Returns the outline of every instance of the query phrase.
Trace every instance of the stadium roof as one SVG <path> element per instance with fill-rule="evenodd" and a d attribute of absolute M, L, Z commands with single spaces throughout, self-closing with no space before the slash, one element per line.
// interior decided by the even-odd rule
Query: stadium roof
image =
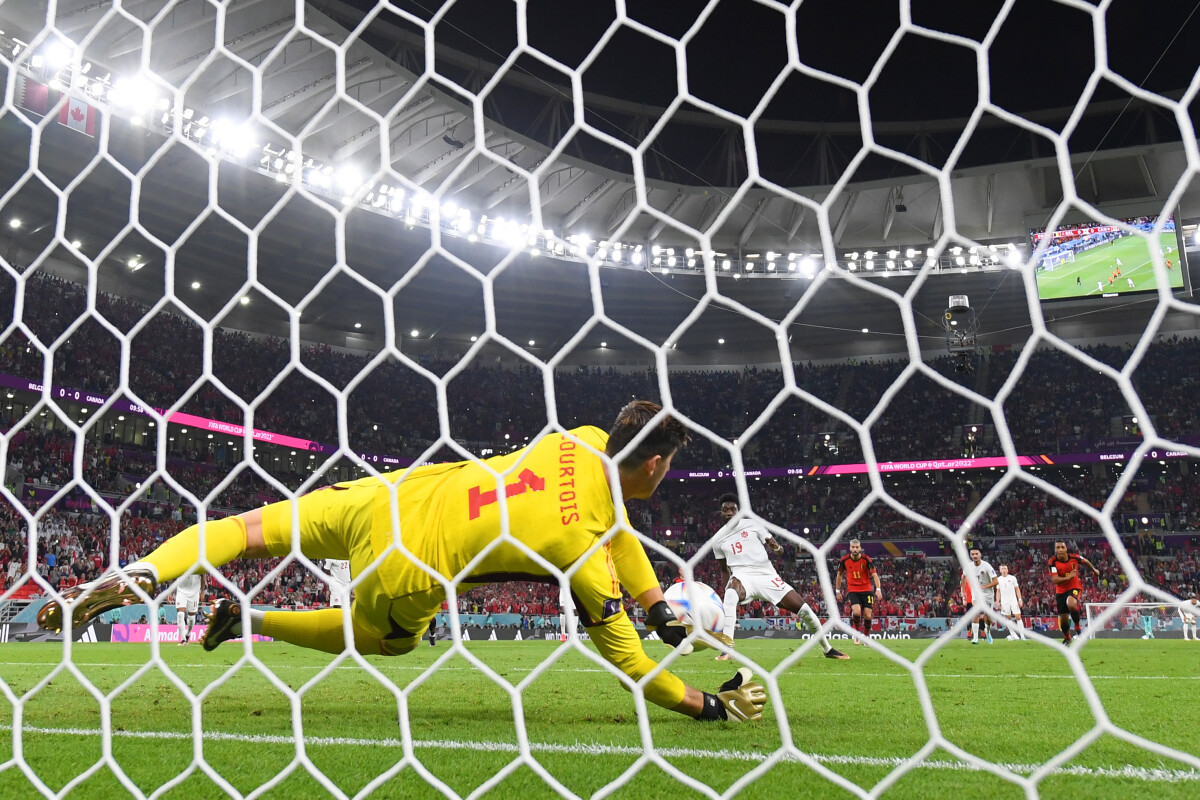
<path fill-rule="evenodd" d="M 293 0 L 248 0 L 228 4 L 220 21 L 208 2 L 125 3 L 59 1 L 54 32 L 44 30 L 45 1 L 0 6 L 0 28 L 32 45 L 17 72 L 36 75 L 29 54 L 59 41 L 82 46 L 81 58 L 126 96 L 104 123 L 97 141 L 43 120 L 36 133 L 39 173 L 54 187 L 72 186 L 67 204 L 30 169 L 36 115 L 0 118 L 0 181 L 14 188 L 1 213 L 30 221 L 11 237 L 10 259 L 30 264 L 53 243 L 61 208 L 66 221 L 52 257 L 60 272 L 85 269 L 66 244 L 99 261 L 100 288 L 152 300 L 162 295 L 169 255 L 153 240 L 176 245 L 172 270 L 176 295 L 200 314 L 237 327 L 286 334 L 286 316 L 259 294 L 240 307 L 250 264 L 261 286 L 293 305 L 312 293 L 298 322 L 305 339 L 377 347 L 385 334 L 380 293 L 396 287 L 397 334 L 458 352 L 484 327 L 483 288 L 467 266 L 487 273 L 509 253 L 503 248 L 444 235 L 435 253 L 430 232 L 386 213 L 397 190 L 426 191 L 473 216 L 529 223 L 557 234 L 676 248 L 703 247 L 693 231 L 708 231 L 714 250 L 745 260 L 769 252 L 830 255 L 852 248 L 924 248 L 953 229 L 962 243 L 1025 243 L 1028 228 L 1045 224 L 1063 196 L 1063 172 L 1049 140 L 995 114 L 984 116 L 955 164 L 948 206 L 934 179 L 901 158 L 876 155 L 854 163 L 866 126 L 853 92 L 793 71 L 752 129 L 762 180 L 750 181 L 740 127 L 706 103 L 743 115 L 767 89 L 762 75 L 779 74 L 778 12 L 757 3 L 722 3 L 687 45 L 690 102 L 675 103 L 679 81 L 671 49 L 637 24 L 681 37 L 686 20 L 639 5 L 583 74 L 577 96 L 562 70 L 503 49 L 511 18 L 479 3 L 457 2 L 424 35 L 416 20 L 431 18 L 415 4 L 397 4 L 417 16 L 364 12 L 374 4 L 324 0 L 305 5 L 304 29 L 296 30 Z M 789 337 L 796 359 L 899 350 L 902 321 L 895 303 L 843 280 L 827 280 L 782 335 L 731 308 L 739 304 L 777 322 L 793 311 L 811 281 L 651 272 L 626 264 L 596 272 L 609 318 L 658 344 L 666 341 L 707 292 L 715 300 L 677 341 L 681 361 L 729 363 L 728 353 L 769 353 Z M 1101 83 L 1079 120 L 1067 179 L 1080 198 L 1115 215 L 1158 212 L 1186 168 L 1180 129 L 1167 104 Z M 910 34 L 889 57 L 869 98 L 870 130 L 881 145 L 941 168 L 963 134 L 977 97 L 958 60 L 976 61 L 966 45 Z M 1030 92 L 1029 69 L 1057 58 L 1076 64 L 1092 33 L 1088 17 L 1070 9 L 1049 9 L 1054 49 L 1028 38 L 1027 4 L 1018 3 L 990 48 L 995 101 L 1050 129 L 1062 128 L 1083 88 L 1076 69 L 1065 67 L 1044 91 Z M 591 306 L 585 265 L 521 252 L 496 280 L 497 331 L 544 357 L 565 345 Z M 1183 6 L 1156 10 L 1153 26 L 1127 2 L 1109 11 L 1112 69 L 1166 99 L 1178 98 L 1194 76 L 1196 54 L 1174 40 L 1197 22 Z M 1030 321 L 1020 276 L 1002 269 L 932 277 L 916 296 L 914 325 L 934 340 L 948 294 L 971 294 L 995 343 L 1024 339 Z M 894 11 L 874 13 L 849 36 L 844 23 L 854 9 L 805 2 L 797 19 L 797 48 L 807 63 L 861 81 L 897 26 Z M 574 67 L 609 24 L 594 3 L 567 13 L 531 3 L 530 42 Z M 1086 321 L 1064 335 L 1136 331 L 1154 305 L 1143 301 L 1133 310 L 1066 309 Z M 917 3 L 913 21 L 979 39 L 988 17 Z M 335 233 L 343 190 L 359 201 L 346 215 L 344 263 L 377 290 L 343 274 L 319 284 L 341 257 Z M 326 186 L 297 191 L 282 171 L 325 170 Z M 637 165 L 647 177 L 641 203 L 626 146 L 642 142 L 654 134 Z M 619 336 L 597 329 L 579 347 L 623 351 Z M 1197 187 L 1180 195 L 1181 217 L 1197 216 Z M 132 228 L 127 172 L 142 175 Z M 205 158 L 220 123 L 226 124 L 220 158 Z M 896 275 L 877 281 L 902 293 L 913 277 Z M 576 107 L 595 130 L 589 135 L 574 126 Z M 1154 47 L 1126 46 L 1152 30 Z"/>

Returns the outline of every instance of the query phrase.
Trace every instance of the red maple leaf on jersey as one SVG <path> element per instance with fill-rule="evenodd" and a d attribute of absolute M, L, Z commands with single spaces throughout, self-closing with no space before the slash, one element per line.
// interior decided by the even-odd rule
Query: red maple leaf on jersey
<path fill-rule="evenodd" d="M 77 122 L 82 122 L 86 116 L 84 111 L 80 107 L 76 106 L 71 108 L 69 113 L 73 119 Z"/>

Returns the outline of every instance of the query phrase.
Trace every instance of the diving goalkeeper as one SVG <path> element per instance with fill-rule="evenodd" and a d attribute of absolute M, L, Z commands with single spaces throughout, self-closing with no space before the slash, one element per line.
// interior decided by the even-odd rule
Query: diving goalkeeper
<path fill-rule="evenodd" d="M 687 634 L 668 606 L 643 547 L 631 532 L 625 508 L 616 506 L 601 452 L 612 458 L 623 451 L 654 420 L 654 427 L 616 464 L 622 498 L 648 499 L 669 469 L 675 452 L 689 439 L 686 428 L 649 401 L 634 401 L 621 410 L 609 435 L 592 426 L 546 435 L 531 447 L 485 460 L 433 465 L 338 484 L 205 525 L 205 558 L 216 568 L 236 559 L 281 557 L 291 552 L 293 511 L 299 520 L 299 550 L 310 559 L 348 559 L 353 577 L 360 577 L 351 611 L 354 648 L 362 654 L 400 655 L 414 650 L 446 597 L 443 585 L 396 548 L 399 544 L 444 579 L 452 579 L 473 564 L 457 585 L 460 592 L 485 583 L 531 580 L 556 581 L 542 564 L 508 541 L 475 558 L 500 536 L 506 519 L 510 536 L 563 572 L 574 567 L 569 585 L 581 620 L 602 656 L 636 682 L 656 668 L 622 607 L 622 586 L 647 611 L 647 622 L 670 647 L 680 644 Z M 75 627 L 114 607 L 141 602 L 131 583 L 152 597 L 161 583 L 173 581 L 197 566 L 200 528 L 192 525 L 125 570 L 126 578 L 114 572 L 63 593 Z M 242 634 L 246 618 L 253 633 L 330 653 L 343 652 L 347 638 L 340 608 L 305 611 L 258 611 L 224 599 L 214 605 L 202 643 L 207 651 Z M 714 694 L 700 692 L 663 670 L 642 687 L 647 701 L 701 720 L 759 719 L 767 695 L 744 667 Z M 40 627 L 58 631 L 63 625 L 63 606 L 51 601 L 37 614 Z M 501 474 L 506 514 L 501 512 L 497 474 Z M 618 531 L 606 544 L 591 550 L 613 528 Z"/>

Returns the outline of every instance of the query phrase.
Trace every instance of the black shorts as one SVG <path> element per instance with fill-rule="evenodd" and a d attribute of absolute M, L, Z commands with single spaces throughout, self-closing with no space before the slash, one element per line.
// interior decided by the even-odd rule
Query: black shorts
<path fill-rule="evenodd" d="M 1068 614 L 1070 611 L 1067 601 L 1067 597 L 1074 597 L 1078 599 L 1080 595 L 1080 589 L 1072 589 L 1070 591 L 1056 594 L 1056 600 L 1057 612 L 1060 614 Z"/>
<path fill-rule="evenodd" d="M 858 605 L 865 609 L 873 609 L 874 594 L 871 590 L 867 592 L 850 592 L 847 596 L 847 601 L 851 606 Z"/>

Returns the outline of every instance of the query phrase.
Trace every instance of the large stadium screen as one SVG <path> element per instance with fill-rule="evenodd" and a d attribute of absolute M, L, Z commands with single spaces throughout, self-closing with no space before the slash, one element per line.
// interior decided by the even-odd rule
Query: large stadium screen
<path fill-rule="evenodd" d="M 1034 229 L 1030 231 L 1031 244 L 1035 249 L 1046 239 L 1050 240 L 1041 255 L 1036 271 L 1039 298 L 1044 301 L 1098 298 L 1116 298 L 1124 295 L 1158 291 L 1158 278 L 1153 268 L 1151 247 L 1157 249 L 1168 267 L 1167 274 L 1172 290 L 1178 292 L 1190 289 L 1183 249 L 1179 245 L 1174 217 L 1170 215 L 1159 234 L 1152 233 L 1159 219 L 1154 216 L 1143 216 L 1121 220 L 1128 228 L 1102 223 L 1081 223 L 1050 229 Z"/>

